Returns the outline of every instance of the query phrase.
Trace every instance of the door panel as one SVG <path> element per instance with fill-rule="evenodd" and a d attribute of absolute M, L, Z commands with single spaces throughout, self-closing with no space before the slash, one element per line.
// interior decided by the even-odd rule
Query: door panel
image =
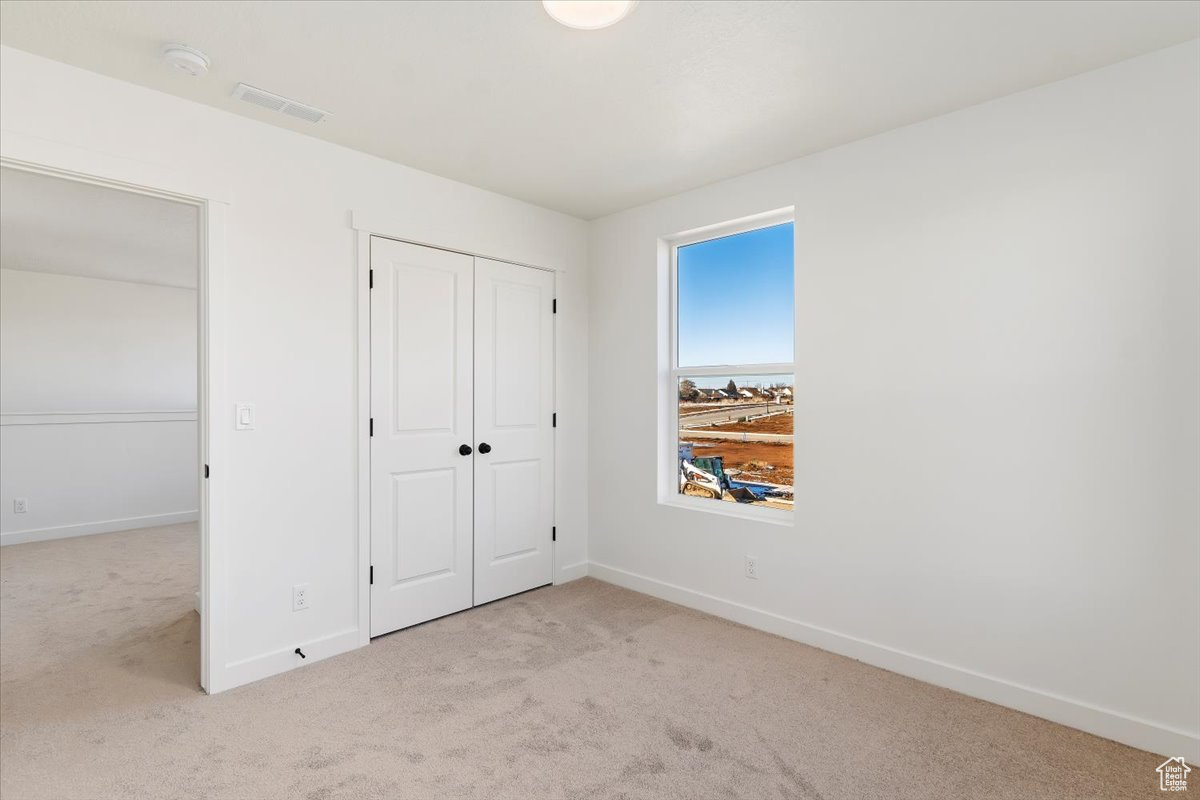
<path fill-rule="evenodd" d="M 401 474 L 392 474 L 391 496 L 393 533 L 392 538 L 395 543 L 395 584 L 421 579 L 437 577 L 454 571 L 457 540 L 454 516 L 455 506 L 455 469 L 438 469 Z M 428 532 L 451 532 L 447 535 L 428 536 Z"/>
<path fill-rule="evenodd" d="M 374 576 L 371 588 L 371 635 L 375 636 L 472 606 L 472 458 L 459 454 L 459 446 L 473 443 L 473 262 L 469 256 L 372 237 L 371 262 L 374 283 L 371 293 L 371 401 L 374 429 L 371 441 L 371 560 Z"/>
<path fill-rule="evenodd" d="M 394 384 L 391 388 L 395 411 L 394 432 L 439 431 L 455 433 L 458 429 L 454 399 L 458 389 L 457 358 L 459 318 L 456 312 L 462 280 L 457 273 L 418 264 L 399 262 L 394 266 L 392 283 L 394 316 L 392 351 L 395 355 Z"/>
<path fill-rule="evenodd" d="M 553 390 L 554 343 L 552 307 L 555 277 L 549 272 L 478 258 L 475 262 L 475 439 L 475 604 L 480 604 L 551 582 L 554 475 Z M 482 452 L 484 442 L 490 446 L 490 453 Z"/>
<path fill-rule="evenodd" d="M 495 508 L 492 514 L 495 522 L 495 532 L 491 539 L 490 563 L 495 563 L 504 559 L 524 555 L 535 551 L 541 534 L 539 492 L 542 484 L 540 473 L 542 464 L 537 459 L 531 460 L 492 464 L 491 473 L 494 489 L 492 496 L 495 502 Z"/>
<path fill-rule="evenodd" d="M 489 282 L 485 276 L 483 290 L 490 293 L 485 300 L 491 304 L 491 329 L 481 329 L 481 336 L 491 342 L 478 342 L 486 347 L 490 344 L 494 362 L 491 386 L 493 410 L 491 423 L 496 428 L 536 427 L 544 407 L 539 402 L 539 374 L 542 366 L 536 356 L 539 352 L 542 324 L 544 293 L 537 286 L 517 285 L 495 281 Z"/>

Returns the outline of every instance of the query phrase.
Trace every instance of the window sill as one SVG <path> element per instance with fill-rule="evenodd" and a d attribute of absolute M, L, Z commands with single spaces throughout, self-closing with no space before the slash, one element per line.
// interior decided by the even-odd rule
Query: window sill
<path fill-rule="evenodd" d="M 659 499 L 659 505 L 702 513 L 735 518 L 785 527 L 794 527 L 795 511 L 742 505 L 725 501 L 681 495 L 673 495 Z"/>

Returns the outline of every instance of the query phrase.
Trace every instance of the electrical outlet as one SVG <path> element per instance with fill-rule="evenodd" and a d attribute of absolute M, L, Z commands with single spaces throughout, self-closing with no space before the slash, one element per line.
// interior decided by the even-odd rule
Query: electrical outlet
<path fill-rule="evenodd" d="M 745 559 L 745 577 L 749 579 L 758 579 L 758 569 L 757 558 L 749 555 Z"/>
<path fill-rule="evenodd" d="M 309 608 L 309 604 L 308 583 L 303 584 L 298 584 L 293 586 L 293 611 L 300 611 Z"/>
<path fill-rule="evenodd" d="M 28 509 L 28 503 L 27 498 L 15 498 L 13 502 L 13 512 L 20 514 L 27 513 Z"/>

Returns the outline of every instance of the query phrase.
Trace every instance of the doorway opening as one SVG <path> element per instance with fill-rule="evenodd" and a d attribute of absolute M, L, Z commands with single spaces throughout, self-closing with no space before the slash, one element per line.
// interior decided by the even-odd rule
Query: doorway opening
<path fill-rule="evenodd" d="M 0 569 L 4 582 L 3 670 L 6 683 L 27 686 L 32 695 L 120 699 L 123 686 L 137 693 L 191 691 L 209 686 L 205 655 L 211 622 L 204 613 L 209 495 L 206 478 L 208 453 L 206 312 L 207 221 L 204 201 L 8 161 L 0 167 L 0 486 Z M 7 692 L 5 713 L 18 713 L 16 695 Z"/>

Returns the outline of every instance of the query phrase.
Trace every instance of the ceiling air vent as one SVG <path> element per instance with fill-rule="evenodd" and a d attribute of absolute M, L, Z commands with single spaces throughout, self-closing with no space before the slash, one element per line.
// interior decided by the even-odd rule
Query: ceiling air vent
<path fill-rule="evenodd" d="M 311 106 L 248 85 L 240 82 L 233 93 L 233 97 L 269 110 L 283 113 L 308 122 L 317 123 L 329 116 L 327 112 Z"/>

